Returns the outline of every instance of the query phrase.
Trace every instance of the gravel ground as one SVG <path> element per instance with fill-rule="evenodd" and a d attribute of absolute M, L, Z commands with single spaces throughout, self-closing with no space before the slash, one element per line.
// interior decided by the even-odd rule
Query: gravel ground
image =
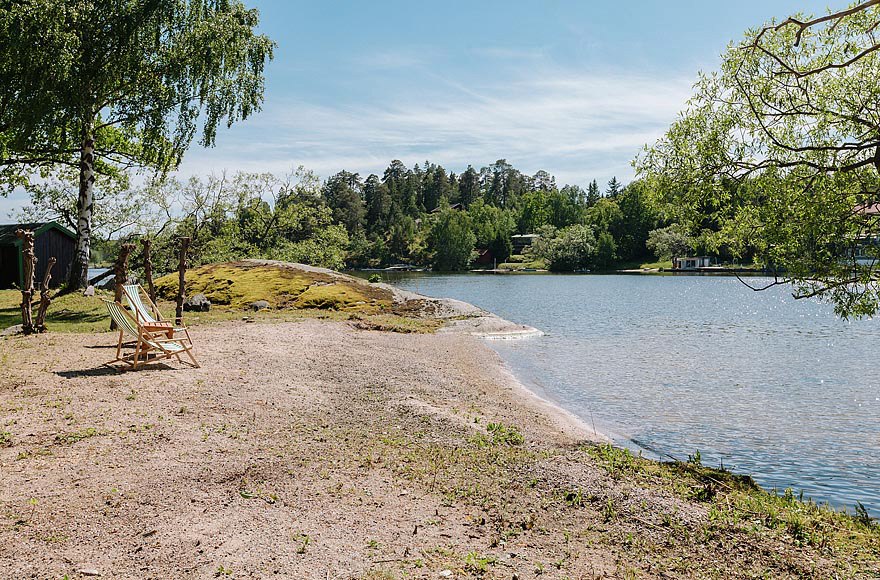
<path fill-rule="evenodd" d="M 56 334 L 0 339 L 0 578 L 360 578 L 448 578 L 753 577 L 769 569 L 772 577 L 822 576 L 822 560 L 772 540 L 754 546 L 727 534 L 716 544 L 703 534 L 708 516 L 705 506 L 610 477 L 584 449 L 592 434 L 573 418 L 528 393 L 507 373 L 496 354 L 474 337 L 463 334 L 408 335 L 358 330 L 346 322 L 306 320 L 274 323 L 223 323 L 199 327 L 194 332 L 200 370 L 174 363 L 121 374 L 100 366 L 115 350 L 113 334 Z"/>

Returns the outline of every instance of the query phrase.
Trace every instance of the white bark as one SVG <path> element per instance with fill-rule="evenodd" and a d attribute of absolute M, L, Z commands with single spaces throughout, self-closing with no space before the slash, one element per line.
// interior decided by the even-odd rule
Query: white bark
<path fill-rule="evenodd" d="M 94 171 L 95 147 L 95 140 L 89 129 L 84 132 L 81 149 L 79 194 L 77 205 L 77 252 L 76 259 L 73 265 L 69 282 L 72 288 L 85 288 L 88 283 L 88 268 L 90 259 L 91 225 L 94 197 L 94 187 L 95 175 Z"/>

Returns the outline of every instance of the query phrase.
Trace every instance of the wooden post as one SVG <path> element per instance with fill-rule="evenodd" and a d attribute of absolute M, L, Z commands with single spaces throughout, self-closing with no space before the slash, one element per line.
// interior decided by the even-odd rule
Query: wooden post
<path fill-rule="evenodd" d="M 34 326 L 32 316 L 32 307 L 31 305 L 34 293 L 34 286 L 35 270 L 37 259 L 34 253 L 34 233 L 28 230 L 18 229 L 15 235 L 22 240 L 23 284 L 21 291 L 22 295 L 21 311 L 22 315 L 22 325 L 24 334 L 30 334 L 34 332 Z"/>
<path fill-rule="evenodd" d="M 122 302 L 123 285 L 126 283 L 128 275 L 128 259 L 135 246 L 127 243 L 122 245 L 114 267 L 115 281 L 115 302 Z M 117 329 L 115 321 L 111 320 L 111 330 Z"/>
<path fill-rule="evenodd" d="M 175 324 L 182 325 L 183 304 L 185 295 L 185 273 L 187 265 L 186 257 L 190 242 L 190 237 L 184 237 L 180 239 L 180 245 L 179 266 L 178 270 L 179 276 L 179 285 L 177 297 Z"/>
<path fill-rule="evenodd" d="M 50 257 L 48 261 L 41 286 L 40 303 L 35 324 L 36 331 L 41 333 L 46 331 L 45 320 L 48 308 L 51 303 L 49 284 L 51 279 L 51 271 L 54 265 L 57 261 L 55 257 Z"/>
<path fill-rule="evenodd" d="M 151 240 L 144 237 L 141 241 L 143 248 L 144 271 L 148 294 L 154 304 L 156 301 L 156 292 L 153 280 L 152 273 L 151 250 Z"/>

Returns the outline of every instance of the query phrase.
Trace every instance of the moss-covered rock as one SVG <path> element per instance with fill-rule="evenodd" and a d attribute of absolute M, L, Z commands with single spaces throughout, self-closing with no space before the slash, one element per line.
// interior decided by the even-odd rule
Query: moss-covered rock
<path fill-rule="evenodd" d="M 389 311 L 392 305 L 392 295 L 388 290 L 371 285 L 358 278 L 290 263 L 250 261 L 243 261 L 206 265 L 190 270 L 186 274 L 186 295 L 203 294 L 214 304 L 237 309 L 245 309 L 252 303 L 263 300 L 267 301 L 272 309 L 327 309 L 374 313 Z M 171 300 L 176 296 L 178 281 L 176 272 L 160 278 L 155 282 L 157 291 L 163 298 Z"/>

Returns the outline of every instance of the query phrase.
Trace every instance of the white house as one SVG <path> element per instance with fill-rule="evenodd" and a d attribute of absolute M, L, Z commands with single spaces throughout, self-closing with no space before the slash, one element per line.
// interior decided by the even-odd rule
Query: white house
<path fill-rule="evenodd" d="M 710 267 L 712 264 L 712 258 L 707 256 L 701 256 L 697 257 L 677 257 L 672 260 L 674 270 L 693 270 L 701 268 Z"/>

